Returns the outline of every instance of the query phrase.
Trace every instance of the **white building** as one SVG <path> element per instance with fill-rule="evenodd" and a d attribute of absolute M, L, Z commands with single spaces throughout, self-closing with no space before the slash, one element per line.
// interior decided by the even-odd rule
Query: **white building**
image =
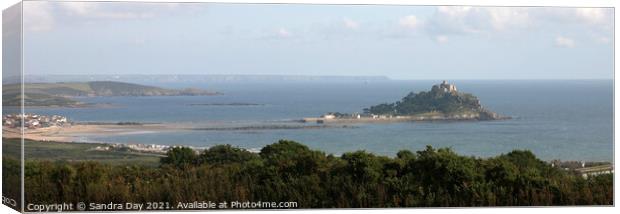
<path fill-rule="evenodd" d="M 328 119 L 334 119 L 337 117 L 333 114 L 324 114 L 326 115 L 322 115 L 321 118 Z"/>
<path fill-rule="evenodd" d="M 445 92 L 457 92 L 457 89 L 455 85 L 451 84 L 450 84 L 446 81 L 444 80 L 439 86 L 439 88 L 443 90 Z"/>

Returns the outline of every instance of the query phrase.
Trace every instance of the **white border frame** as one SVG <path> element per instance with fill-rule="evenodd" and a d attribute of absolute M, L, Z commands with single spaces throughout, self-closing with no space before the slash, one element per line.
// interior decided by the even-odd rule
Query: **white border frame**
<path fill-rule="evenodd" d="M 209 3 L 285 3 L 308 4 L 328 4 L 332 5 L 345 4 L 366 4 L 389 5 L 459 5 L 482 6 L 545 6 L 568 7 L 613 7 L 615 15 L 615 8 L 620 5 L 620 1 L 616 0 L 217 0 L 213 1 L 205 0 L 148 0 L 144 1 L 136 0 L 102 0 L 109 2 L 173 2 L 182 3 L 186 2 Z M 413 212 L 424 213 L 496 213 L 500 212 L 509 214 L 526 212 L 531 213 L 544 213 L 548 212 L 569 213 L 582 213 L 586 212 L 605 213 L 618 213 L 620 208 L 614 207 L 572 207 L 537 208 L 451 208 L 420 208 L 372 209 L 326 209 L 304 210 L 278 211 L 278 213 L 292 213 L 296 214 L 319 213 L 330 213 L 334 212 L 343 213 L 411 213 Z M 619 95 L 620 89 L 615 87 L 615 74 L 614 76 L 614 161 L 618 154 L 618 147 L 615 146 L 615 137 L 620 131 L 618 127 L 619 115 L 615 114 L 620 108 L 616 102 Z M 188 212 L 197 213 L 237 213 L 260 212 L 274 212 L 272 211 L 259 211 L 254 210 L 250 211 L 181 211 L 176 213 Z M 619 176 L 614 176 L 614 201 L 617 206 L 619 180 Z M 0 8 L 5 9 L 19 2 L 18 0 L 2 0 L 0 3 Z M 618 60 L 615 54 L 617 36 L 616 29 L 614 29 L 614 75 L 615 73 L 615 65 Z M 16 211 L 0 204 L 0 213 L 17 213 Z M 78 1 L 97 2 L 97 0 L 80 0 Z M 614 17 L 614 26 L 618 19 L 616 15 Z M 148 212 L 151 213 L 166 213 L 164 212 Z M 126 213 L 124 212 L 112 212 L 115 213 Z"/>

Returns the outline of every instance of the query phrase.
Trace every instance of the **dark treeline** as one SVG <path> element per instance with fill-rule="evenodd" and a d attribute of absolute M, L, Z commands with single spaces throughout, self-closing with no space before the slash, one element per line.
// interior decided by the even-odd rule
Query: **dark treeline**
<path fill-rule="evenodd" d="M 226 145 L 216 146 L 200 153 L 188 148 L 174 148 L 162 159 L 159 167 L 133 166 L 115 166 L 94 162 L 64 162 L 28 161 L 25 168 L 26 203 L 90 202 L 111 203 L 164 201 L 175 205 L 179 202 L 206 201 L 296 201 L 300 207 L 311 208 L 352 207 L 486 206 L 613 205 L 613 175 L 601 175 L 586 179 L 567 171 L 552 167 L 537 158 L 529 151 L 515 151 L 492 158 L 477 158 L 458 155 L 449 149 L 435 149 L 429 146 L 424 150 L 415 152 L 401 151 L 394 157 L 378 156 L 364 151 L 350 152 L 338 157 L 314 150 L 296 142 L 283 140 L 263 148 L 258 154 Z M 19 167 L 10 166 L 18 162 L 4 160 L 4 168 L 6 174 Z"/>

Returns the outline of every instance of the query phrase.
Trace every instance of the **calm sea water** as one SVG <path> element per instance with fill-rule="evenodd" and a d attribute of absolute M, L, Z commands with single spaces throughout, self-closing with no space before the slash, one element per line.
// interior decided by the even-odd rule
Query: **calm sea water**
<path fill-rule="evenodd" d="M 403 149 L 420 150 L 429 145 L 436 147 L 449 147 L 461 154 L 485 157 L 498 155 L 516 149 L 528 149 L 544 160 L 560 159 L 565 160 L 613 161 L 613 82 L 609 80 L 533 81 L 454 81 L 460 91 L 472 93 L 479 97 L 483 106 L 503 115 L 511 116 L 515 119 L 500 121 L 464 122 L 420 122 L 381 124 L 359 124 L 356 128 L 223 131 L 191 131 L 152 133 L 139 133 L 115 136 L 92 136 L 84 140 L 96 141 L 177 145 L 187 145 L 203 147 L 219 144 L 229 144 L 249 149 L 257 150 L 280 139 L 296 140 L 310 147 L 338 155 L 350 151 L 363 150 L 390 156 Z M 75 121 L 90 121 L 113 122 L 127 121 L 144 122 L 160 122 L 239 125 L 269 123 L 318 116 L 327 112 L 361 112 L 363 108 L 380 103 L 397 101 L 411 91 L 427 90 L 439 81 L 391 81 L 371 82 L 316 82 L 272 83 L 248 82 L 240 83 L 156 84 L 165 87 L 199 87 L 213 89 L 225 93 L 221 96 L 190 97 L 111 97 L 81 98 L 83 102 L 112 104 L 113 108 L 64 108 L 27 109 L 28 112 L 65 115 Z M 249 106 L 222 106 L 190 105 L 206 103 L 254 103 L 263 105 Z"/>

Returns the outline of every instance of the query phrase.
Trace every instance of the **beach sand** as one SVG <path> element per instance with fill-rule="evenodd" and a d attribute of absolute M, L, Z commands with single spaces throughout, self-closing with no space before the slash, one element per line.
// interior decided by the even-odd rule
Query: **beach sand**
<path fill-rule="evenodd" d="M 84 141 L 84 137 L 88 136 L 107 135 L 117 135 L 141 133 L 155 132 L 172 131 L 185 129 L 186 127 L 175 125 L 149 124 L 143 125 L 117 125 L 113 124 L 99 125 L 93 125 L 89 124 L 85 125 L 79 124 L 81 125 L 74 125 L 59 127 L 53 127 L 39 128 L 32 130 L 25 130 L 23 138 L 32 140 L 41 141 L 73 142 Z M 19 129 L 3 127 L 3 137 L 8 138 L 21 138 L 20 130 Z"/>
<path fill-rule="evenodd" d="M 87 139 L 93 137 L 151 133 L 160 132 L 191 131 L 253 131 L 283 129 L 308 129 L 331 128 L 358 128 L 351 124 L 378 123 L 411 122 L 416 121 L 441 121 L 474 120 L 470 118 L 438 118 L 430 117 L 426 118 L 410 117 L 395 117 L 391 118 L 378 118 L 340 119 L 306 118 L 300 121 L 260 122 L 234 123 L 211 122 L 205 123 L 160 123 L 138 124 L 95 124 L 81 123 L 62 126 L 57 126 L 33 129 L 26 129 L 23 138 L 38 141 L 75 142 L 94 142 Z M 3 127 L 3 137 L 8 138 L 21 138 L 20 130 L 16 128 Z M 96 142 L 99 143 L 109 143 L 107 142 Z"/>
<path fill-rule="evenodd" d="M 145 124 L 76 124 L 59 127 L 60 126 L 32 129 L 26 129 L 23 138 L 38 141 L 75 142 L 93 142 L 88 140 L 91 137 L 137 134 L 186 131 L 248 131 L 252 130 L 256 131 L 272 129 L 306 129 L 329 128 L 356 128 L 355 126 L 345 125 L 314 125 L 302 124 L 298 122 L 257 123 L 244 123 L 236 124 L 213 122 L 215 123 L 167 123 Z M 20 129 L 3 127 L 3 137 L 8 138 L 21 138 Z M 109 143 L 107 142 L 96 142 L 99 143 Z"/>

